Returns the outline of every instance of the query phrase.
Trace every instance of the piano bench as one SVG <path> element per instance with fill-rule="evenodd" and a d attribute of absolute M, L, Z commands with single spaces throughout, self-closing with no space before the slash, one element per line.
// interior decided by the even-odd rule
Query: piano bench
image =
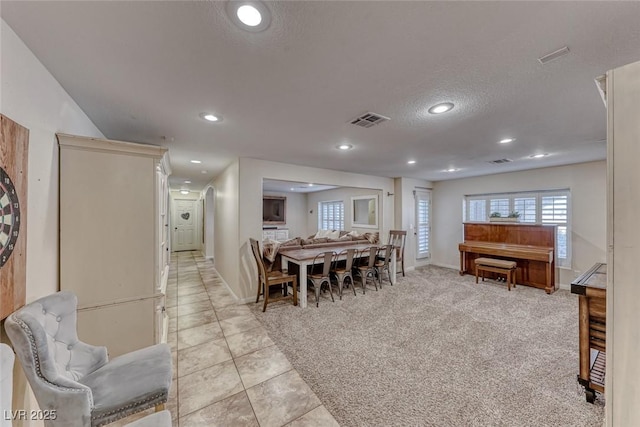
<path fill-rule="evenodd" d="M 516 267 L 517 266 L 516 262 L 490 258 L 477 258 L 474 260 L 475 264 L 475 269 L 476 283 L 478 283 L 478 277 L 479 273 L 482 273 L 482 279 L 484 282 L 484 272 L 493 272 L 501 274 L 505 274 L 508 287 L 509 292 L 510 291 L 512 283 L 514 288 L 516 287 L 515 279 Z"/>

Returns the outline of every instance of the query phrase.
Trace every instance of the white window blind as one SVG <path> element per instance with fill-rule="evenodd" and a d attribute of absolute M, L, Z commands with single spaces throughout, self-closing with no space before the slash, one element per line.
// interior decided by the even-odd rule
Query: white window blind
<path fill-rule="evenodd" d="M 486 209 L 486 200 L 482 199 L 478 200 L 469 200 L 468 208 L 469 214 L 469 221 L 478 222 L 486 221 L 488 215 Z"/>
<path fill-rule="evenodd" d="M 515 197 L 514 200 L 514 206 L 513 210 L 517 211 L 520 215 L 519 219 L 521 223 L 522 222 L 535 223 L 537 214 L 536 207 L 536 197 Z"/>
<path fill-rule="evenodd" d="M 465 196 L 464 207 L 464 221 L 477 222 L 488 222 L 491 213 L 498 212 L 503 216 L 508 216 L 511 212 L 516 211 L 520 214 L 519 221 L 534 224 L 555 224 L 557 229 L 556 240 L 556 262 L 558 266 L 571 267 L 571 219 L 570 190 L 554 190 L 552 191 L 539 191 L 520 193 L 508 193 Z"/>
<path fill-rule="evenodd" d="M 416 258 L 428 258 L 430 255 L 430 203 L 431 195 L 429 191 L 420 191 L 416 190 L 415 194 L 416 210 Z"/>
<path fill-rule="evenodd" d="M 318 230 L 344 230 L 344 205 L 343 201 L 327 201 L 318 203 Z"/>
<path fill-rule="evenodd" d="M 568 223 L 569 199 L 568 194 L 555 194 L 542 197 L 541 206 L 541 216 L 543 224 L 557 224 L 557 230 L 556 244 L 557 248 L 557 261 L 559 266 L 571 266 L 568 262 L 569 257 L 570 241 L 568 238 Z"/>
<path fill-rule="evenodd" d="M 498 213 L 504 217 L 508 216 L 510 212 L 510 200 L 507 198 L 500 198 L 498 199 L 490 199 L 490 208 L 489 210 L 491 214 Z"/>

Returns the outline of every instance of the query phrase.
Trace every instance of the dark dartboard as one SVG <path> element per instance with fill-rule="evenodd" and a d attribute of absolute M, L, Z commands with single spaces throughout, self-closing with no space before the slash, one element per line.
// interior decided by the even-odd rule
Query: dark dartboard
<path fill-rule="evenodd" d="M 0 269 L 8 261 L 15 246 L 19 234 L 20 218 L 20 210 L 18 196 L 13 184 L 10 178 L 3 168 L 0 167 Z"/>

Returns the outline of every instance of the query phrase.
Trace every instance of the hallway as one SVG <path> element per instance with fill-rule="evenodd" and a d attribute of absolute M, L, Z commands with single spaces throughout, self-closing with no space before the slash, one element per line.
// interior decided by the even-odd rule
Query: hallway
<path fill-rule="evenodd" d="M 168 341 L 172 349 L 174 378 L 167 409 L 171 412 L 174 426 L 186 427 L 195 426 L 327 426 L 338 425 L 313 392 L 292 367 L 287 359 L 274 344 L 247 306 L 236 302 L 213 267 L 213 263 L 194 251 L 174 253 L 170 268 L 166 307 L 170 319 Z M 138 414 L 111 425 L 119 426 L 142 416 Z"/>

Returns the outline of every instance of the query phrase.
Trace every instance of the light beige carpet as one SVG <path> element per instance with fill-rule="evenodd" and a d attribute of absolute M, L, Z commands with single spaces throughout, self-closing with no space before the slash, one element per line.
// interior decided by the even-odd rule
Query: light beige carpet
<path fill-rule="evenodd" d="M 364 296 L 359 288 L 357 297 L 347 289 L 343 300 L 333 303 L 324 293 L 318 309 L 311 303 L 305 311 L 284 302 L 269 305 L 265 314 L 260 311 L 262 304 L 250 304 L 260 322 L 264 324 L 272 338 L 342 426 L 601 426 L 604 415 L 604 404 L 601 399 L 594 405 L 587 403 L 577 383 L 578 363 L 577 297 L 563 290 L 550 295 L 539 289 L 519 286 L 508 293 L 505 284 L 490 281 L 476 285 L 472 276 L 459 276 L 455 270 L 428 266 L 409 273 L 392 287 L 387 283 L 378 293 L 371 287 Z"/>

